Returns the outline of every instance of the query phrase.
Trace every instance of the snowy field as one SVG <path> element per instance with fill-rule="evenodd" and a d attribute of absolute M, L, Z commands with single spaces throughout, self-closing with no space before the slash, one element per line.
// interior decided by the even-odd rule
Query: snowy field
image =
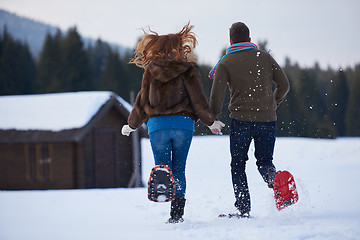
<path fill-rule="evenodd" d="M 147 200 L 147 188 L 128 189 L 57 190 L 53 191 L 0 191 L 0 240 L 7 240 L 129 240 L 166 240 L 211 240 L 286 239 L 315 240 L 330 239 L 337 240 L 360 239 L 360 188 L 358 183 L 360 167 L 360 138 L 342 138 L 334 140 L 323 140 L 299 138 L 277 138 L 274 163 L 279 170 L 288 170 L 293 173 L 299 192 L 299 202 L 280 212 L 276 210 L 271 190 L 266 187 L 257 171 L 253 155 L 254 147 L 250 149 L 247 171 L 252 203 L 252 219 L 219 219 L 217 214 L 235 212 L 229 165 L 230 158 L 229 149 L 229 141 L 227 136 L 212 136 L 210 137 L 195 137 L 190 150 L 187 167 L 187 204 L 185 208 L 184 223 L 174 225 L 165 223 L 169 216 L 170 203 L 154 203 Z M 147 182 L 149 172 L 154 163 L 148 139 L 142 141 L 143 157 L 143 181 Z"/>

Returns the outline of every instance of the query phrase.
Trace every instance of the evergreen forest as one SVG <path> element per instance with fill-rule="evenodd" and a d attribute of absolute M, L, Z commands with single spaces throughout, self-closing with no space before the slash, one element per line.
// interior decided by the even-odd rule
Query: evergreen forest
<path fill-rule="evenodd" d="M 28 44 L 13 38 L 6 28 L 0 33 L 0 95 L 16 95 L 84 91 L 113 91 L 130 103 L 130 92 L 138 92 L 140 88 L 143 70 L 132 64 L 128 64 L 131 54 L 120 55 L 116 49 L 112 49 L 109 44 L 99 39 L 93 46 L 85 47 L 81 37 L 75 26 L 64 33 L 59 30 L 55 35 L 47 34 L 40 56 L 36 59 L 31 55 Z M 286 59 L 283 69 L 287 75 L 291 85 L 291 89 L 285 100 L 278 109 L 277 136 L 324 138 L 333 138 L 345 136 L 360 136 L 360 107 L 356 104 L 360 104 L 360 64 L 344 69 L 321 69 L 317 63 L 312 68 L 303 68 L 289 59 Z M 208 77 L 208 72 L 212 66 L 199 65 L 199 69 L 206 96 L 209 97 L 212 82 Z M 229 127 L 229 122 L 227 104 L 229 97 L 228 92 L 220 119 Z M 211 134 L 209 130 L 199 122 L 196 122 L 196 135 Z M 266 49 L 266 41 L 259 44 L 260 48 Z M 228 134 L 229 129 L 225 127 L 223 133 Z"/>

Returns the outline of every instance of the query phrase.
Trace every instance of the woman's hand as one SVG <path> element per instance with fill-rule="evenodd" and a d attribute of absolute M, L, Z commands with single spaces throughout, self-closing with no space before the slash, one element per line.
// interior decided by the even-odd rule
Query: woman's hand
<path fill-rule="evenodd" d="M 222 135 L 221 129 L 226 126 L 225 125 L 225 124 L 218 120 L 214 121 L 212 125 L 208 126 L 212 133 L 218 135 Z"/>
<path fill-rule="evenodd" d="M 131 132 L 135 131 L 137 129 L 133 129 L 127 124 L 128 125 L 124 125 L 122 128 L 121 133 L 124 135 L 129 136 Z"/>

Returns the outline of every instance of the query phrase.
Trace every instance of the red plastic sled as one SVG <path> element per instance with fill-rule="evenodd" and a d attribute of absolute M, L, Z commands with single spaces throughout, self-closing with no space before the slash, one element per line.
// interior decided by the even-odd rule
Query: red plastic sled
<path fill-rule="evenodd" d="M 278 171 L 275 177 L 274 186 L 274 191 L 276 207 L 279 211 L 285 208 L 286 207 L 296 203 L 297 202 L 299 198 L 298 193 L 293 175 L 290 172 L 286 171 Z"/>

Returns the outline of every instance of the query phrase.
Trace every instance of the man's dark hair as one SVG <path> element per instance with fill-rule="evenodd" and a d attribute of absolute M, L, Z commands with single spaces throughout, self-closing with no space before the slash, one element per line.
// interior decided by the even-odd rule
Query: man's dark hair
<path fill-rule="evenodd" d="M 235 22 L 237 23 L 233 23 L 230 29 L 230 39 L 234 42 L 232 43 L 248 42 L 249 40 L 250 33 L 249 29 L 244 23 L 240 22 Z"/>

